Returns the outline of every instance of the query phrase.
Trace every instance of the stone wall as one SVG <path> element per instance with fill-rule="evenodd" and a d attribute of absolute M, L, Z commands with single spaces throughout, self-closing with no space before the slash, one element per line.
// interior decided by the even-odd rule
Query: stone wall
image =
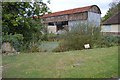
<path fill-rule="evenodd" d="M 2 45 L 2 52 L 3 54 L 6 53 L 4 54 L 12 53 L 16 53 L 16 51 L 9 42 L 4 42 Z"/>

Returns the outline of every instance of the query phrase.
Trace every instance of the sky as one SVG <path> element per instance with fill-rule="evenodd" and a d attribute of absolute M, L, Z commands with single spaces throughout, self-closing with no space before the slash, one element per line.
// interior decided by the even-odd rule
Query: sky
<path fill-rule="evenodd" d="M 102 13 L 101 16 L 102 17 L 105 15 L 110 6 L 108 5 L 114 0 L 51 0 L 50 3 L 51 4 L 47 4 L 51 11 L 54 12 L 66 10 L 76 8 L 87 6 L 94 5 L 96 5 L 100 8 Z"/>

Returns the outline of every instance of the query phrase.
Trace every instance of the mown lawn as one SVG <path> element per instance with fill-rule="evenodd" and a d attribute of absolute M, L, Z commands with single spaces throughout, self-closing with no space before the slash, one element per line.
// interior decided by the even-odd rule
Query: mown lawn
<path fill-rule="evenodd" d="M 6 78 L 44 78 L 94 78 L 109 78 L 113 77 L 113 78 L 118 76 L 118 47 L 111 47 L 109 48 L 100 48 L 85 50 L 70 51 L 66 52 L 55 53 L 51 52 L 39 53 L 22 53 L 18 55 L 8 56 L 3 56 L 3 77 Z"/>

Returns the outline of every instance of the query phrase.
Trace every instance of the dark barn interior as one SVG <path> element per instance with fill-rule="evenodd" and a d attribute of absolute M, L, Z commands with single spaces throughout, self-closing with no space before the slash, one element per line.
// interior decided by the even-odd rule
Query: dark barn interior
<path fill-rule="evenodd" d="M 48 23 L 49 26 L 53 26 L 56 25 L 57 29 L 56 31 L 60 30 L 64 30 L 63 29 L 67 31 L 68 31 L 68 21 L 65 21 L 61 22 L 57 22 L 53 23 L 53 22 Z"/>

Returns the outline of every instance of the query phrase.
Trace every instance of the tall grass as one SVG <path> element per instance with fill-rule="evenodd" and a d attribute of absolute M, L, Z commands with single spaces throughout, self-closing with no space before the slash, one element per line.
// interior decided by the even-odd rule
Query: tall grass
<path fill-rule="evenodd" d="M 62 52 L 63 51 L 76 50 L 80 50 L 84 49 L 84 45 L 86 44 L 90 44 L 90 48 L 106 47 L 110 47 L 116 45 L 118 45 L 118 42 L 120 38 L 118 37 L 117 37 L 110 35 L 104 35 L 100 32 L 101 30 L 101 28 L 99 27 L 94 26 L 90 24 L 87 24 L 81 23 L 77 25 L 72 28 L 72 30 L 66 33 L 61 35 L 62 40 L 58 47 L 52 51 Z"/>
<path fill-rule="evenodd" d="M 90 44 L 90 48 L 93 48 L 95 42 L 99 39 L 100 33 L 100 27 L 96 27 L 92 25 L 88 24 L 84 24 L 83 23 L 79 24 L 73 27 L 72 30 L 67 33 L 61 35 L 63 40 L 61 42 L 60 46 L 54 50 L 57 51 L 57 50 L 60 51 L 58 50 L 62 51 L 63 49 L 63 51 L 72 50 L 79 50 L 84 49 L 84 45 L 86 44 Z"/>

